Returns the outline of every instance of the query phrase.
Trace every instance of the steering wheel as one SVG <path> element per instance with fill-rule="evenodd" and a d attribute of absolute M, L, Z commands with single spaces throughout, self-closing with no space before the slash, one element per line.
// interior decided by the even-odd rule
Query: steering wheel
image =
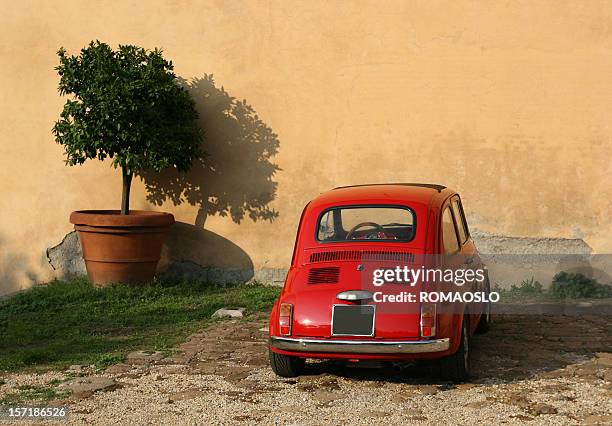
<path fill-rule="evenodd" d="M 346 234 L 346 239 L 352 239 L 356 231 L 360 228 L 367 226 L 373 227 L 379 232 L 383 232 L 384 234 L 384 228 L 380 225 L 374 222 L 363 222 L 356 225 L 348 231 L 347 236 Z"/>

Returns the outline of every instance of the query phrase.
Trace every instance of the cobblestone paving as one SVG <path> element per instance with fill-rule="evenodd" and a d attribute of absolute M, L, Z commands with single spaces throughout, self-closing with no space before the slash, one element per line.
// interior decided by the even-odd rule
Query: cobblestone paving
<path fill-rule="evenodd" d="M 382 368 L 349 367 L 332 362 L 309 362 L 305 375 L 296 379 L 278 379 L 268 367 L 266 319 L 260 314 L 245 319 L 219 322 L 195 335 L 180 347 L 181 352 L 170 358 L 159 359 L 159 354 L 152 354 L 151 363 L 145 358 L 136 356 L 128 363 L 109 367 L 102 375 L 117 381 L 110 391 L 76 392 L 66 401 L 72 408 L 69 424 L 234 424 L 245 423 L 318 425 L 323 424 L 551 424 L 612 424 L 612 318 L 608 316 L 498 316 L 490 332 L 472 339 L 473 377 L 471 383 L 453 384 L 441 382 L 431 374 L 427 365 L 388 365 Z M 18 385 L 48 382 L 50 378 L 61 378 L 64 373 L 56 372 L 43 375 L 9 375 L 0 393 Z"/>

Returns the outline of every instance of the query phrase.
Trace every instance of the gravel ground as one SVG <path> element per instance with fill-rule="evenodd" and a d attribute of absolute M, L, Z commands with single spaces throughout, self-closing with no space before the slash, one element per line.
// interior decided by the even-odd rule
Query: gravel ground
<path fill-rule="evenodd" d="M 309 363 L 306 374 L 298 379 L 278 379 L 268 367 L 265 318 L 256 316 L 244 321 L 236 320 L 219 322 L 182 345 L 180 354 L 147 364 L 147 357 L 135 358 L 128 364 L 113 365 L 103 373 L 95 373 L 89 369 L 39 374 L 12 374 L 2 376 L 6 383 L 0 387 L 0 397 L 24 385 L 44 385 L 54 380 L 64 380 L 76 374 L 87 377 L 94 374 L 116 380 L 116 384 L 100 392 L 76 392 L 66 400 L 52 402 L 56 404 L 69 404 L 72 409 L 68 424 L 124 425 L 129 424 L 239 424 L 244 423 L 313 425 L 326 424 L 516 424 L 527 423 L 531 425 L 612 424 L 612 320 L 608 317 L 511 316 L 497 318 L 494 327 L 488 334 L 475 337 L 472 342 L 474 378 L 470 383 L 454 385 L 438 381 L 423 365 L 387 365 L 381 368 L 350 367 L 327 361 Z"/>

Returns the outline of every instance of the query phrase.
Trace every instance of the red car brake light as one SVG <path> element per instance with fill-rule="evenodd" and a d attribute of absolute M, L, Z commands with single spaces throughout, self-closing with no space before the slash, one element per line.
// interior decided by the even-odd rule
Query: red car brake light
<path fill-rule="evenodd" d="M 283 303 L 280 305 L 278 318 L 279 326 L 279 330 L 280 334 L 286 336 L 291 335 L 293 306 L 293 304 Z"/>
<path fill-rule="evenodd" d="M 421 312 L 420 327 L 421 337 L 425 337 L 428 338 L 436 336 L 436 305 L 431 303 L 423 303 L 421 306 Z"/>

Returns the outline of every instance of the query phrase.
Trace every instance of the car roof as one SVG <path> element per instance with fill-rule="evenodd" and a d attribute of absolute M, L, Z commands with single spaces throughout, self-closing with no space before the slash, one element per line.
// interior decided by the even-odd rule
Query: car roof
<path fill-rule="evenodd" d="M 410 202 L 417 202 L 425 204 L 429 204 L 436 199 L 442 201 L 456 192 L 442 185 L 425 183 L 387 183 L 385 184 L 368 184 L 338 187 L 323 193 L 313 200 L 310 207 L 325 206 L 340 203 L 344 204 L 348 203 L 365 204 L 372 202 L 380 203 L 381 202 L 395 203 Z"/>

